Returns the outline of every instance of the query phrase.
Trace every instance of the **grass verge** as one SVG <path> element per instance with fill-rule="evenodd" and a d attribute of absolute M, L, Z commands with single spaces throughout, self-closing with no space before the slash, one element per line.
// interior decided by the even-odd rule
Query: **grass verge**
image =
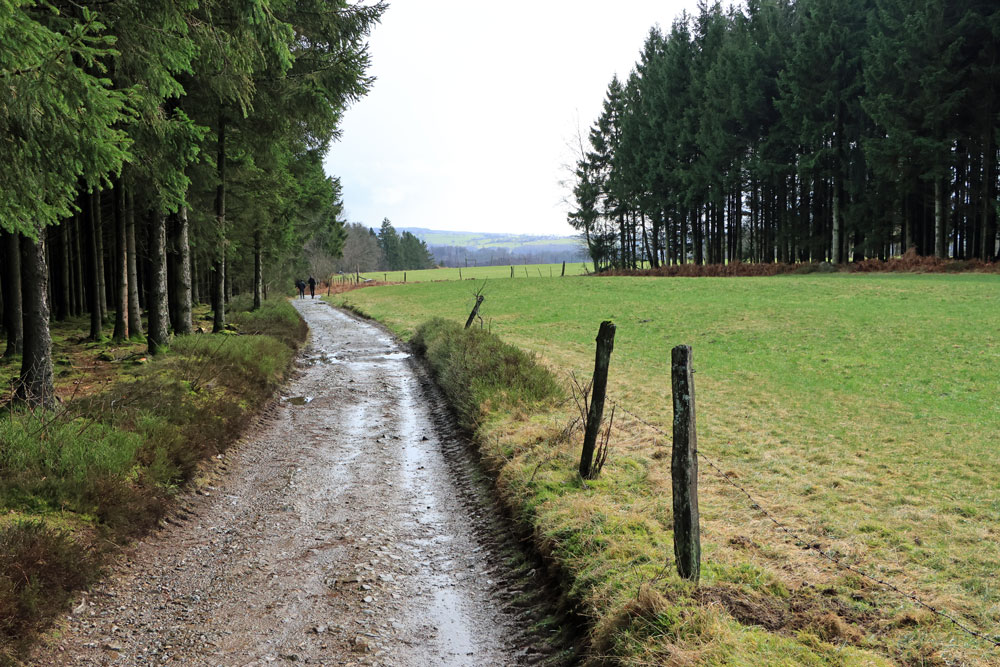
<path fill-rule="evenodd" d="M 156 525 L 181 487 L 195 476 L 202 461 L 225 450 L 285 378 L 299 345 L 305 339 L 306 325 L 286 300 L 269 301 L 258 311 L 248 312 L 249 301 L 233 300 L 230 314 L 234 331 L 216 336 L 198 334 L 174 338 L 167 353 L 150 360 L 126 346 L 92 345 L 66 332 L 56 338 L 55 357 L 69 360 L 58 394 L 68 397 L 53 413 L 9 409 L 0 416 L 0 664 L 14 664 L 39 629 L 63 608 L 74 591 L 94 581 L 118 545 Z M 97 370 L 97 381 L 86 373 Z"/>

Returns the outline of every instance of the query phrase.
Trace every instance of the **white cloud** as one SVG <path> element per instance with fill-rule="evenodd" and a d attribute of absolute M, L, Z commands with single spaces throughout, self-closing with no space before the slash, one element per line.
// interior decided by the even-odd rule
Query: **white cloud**
<path fill-rule="evenodd" d="M 504 3 L 484 3 L 466 0 L 395 0 L 371 37 L 372 73 L 378 78 L 370 94 L 345 114 L 343 140 L 334 146 L 326 160 L 327 172 L 341 177 L 350 218 L 375 227 L 386 216 L 396 225 L 455 230 L 556 234 L 570 234 L 560 181 L 567 178 L 561 167 L 572 159 L 566 147 L 575 137 L 578 119 L 584 133 L 598 115 L 608 82 L 615 73 L 624 78 L 635 63 L 649 29 L 657 22 L 666 28 L 683 9 L 693 10 L 694 0 L 620 0 L 614 3 L 577 0 L 514 0 Z"/>

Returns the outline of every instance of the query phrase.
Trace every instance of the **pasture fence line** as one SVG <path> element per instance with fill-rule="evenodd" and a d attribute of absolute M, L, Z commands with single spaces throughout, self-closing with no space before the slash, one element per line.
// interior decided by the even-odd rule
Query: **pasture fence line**
<path fill-rule="evenodd" d="M 729 475 L 710 457 L 698 448 L 697 457 L 709 466 L 715 474 L 747 498 L 752 509 L 760 512 L 772 523 L 774 527 L 803 549 L 814 553 L 841 569 L 852 573 L 891 591 L 939 617 L 945 619 L 968 635 L 990 644 L 996 648 L 1000 648 L 1000 641 L 994 637 L 970 627 L 957 618 L 952 611 L 935 607 L 913 594 L 905 591 L 894 584 L 846 562 L 837 554 L 824 549 L 816 542 L 805 538 L 798 532 L 781 521 L 758 501 L 748 490 Z M 608 399 L 616 409 L 669 441 L 673 436 L 625 407 L 619 402 L 609 397 Z M 623 426 L 618 427 L 624 431 Z"/>

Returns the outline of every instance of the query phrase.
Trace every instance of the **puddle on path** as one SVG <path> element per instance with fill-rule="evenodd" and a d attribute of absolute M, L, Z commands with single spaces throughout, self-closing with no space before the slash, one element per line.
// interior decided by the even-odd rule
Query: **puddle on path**
<path fill-rule="evenodd" d="M 314 400 L 314 398 L 310 396 L 300 396 L 296 397 L 284 397 L 283 400 L 288 403 L 293 405 L 300 406 L 308 404 Z"/>

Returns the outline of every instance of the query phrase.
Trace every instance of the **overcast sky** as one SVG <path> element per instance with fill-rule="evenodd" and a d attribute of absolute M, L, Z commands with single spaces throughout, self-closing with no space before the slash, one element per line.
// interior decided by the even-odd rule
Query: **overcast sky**
<path fill-rule="evenodd" d="M 666 31 L 682 10 L 693 11 L 696 0 L 510 0 L 501 3 L 476 0 L 390 0 L 391 5 L 370 39 L 371 73 L 378 78 L 369 94 L 346 113 L 342 140 L 334 145 L 326 161 L 327 173 L 341 177 L 348 220 L 376 227 L 387 216 L 396 227 L 421 227 L 445 230 L 564 235 L 575 233 L 566 222 L 566 168 L 573 160 L 568 146 L 575 141 L 578 125 L 585 134 L 599 113 L 607 86 L 615 72 L 624 80 L 634 65 L 650 28 L 657 23 Z"/>

